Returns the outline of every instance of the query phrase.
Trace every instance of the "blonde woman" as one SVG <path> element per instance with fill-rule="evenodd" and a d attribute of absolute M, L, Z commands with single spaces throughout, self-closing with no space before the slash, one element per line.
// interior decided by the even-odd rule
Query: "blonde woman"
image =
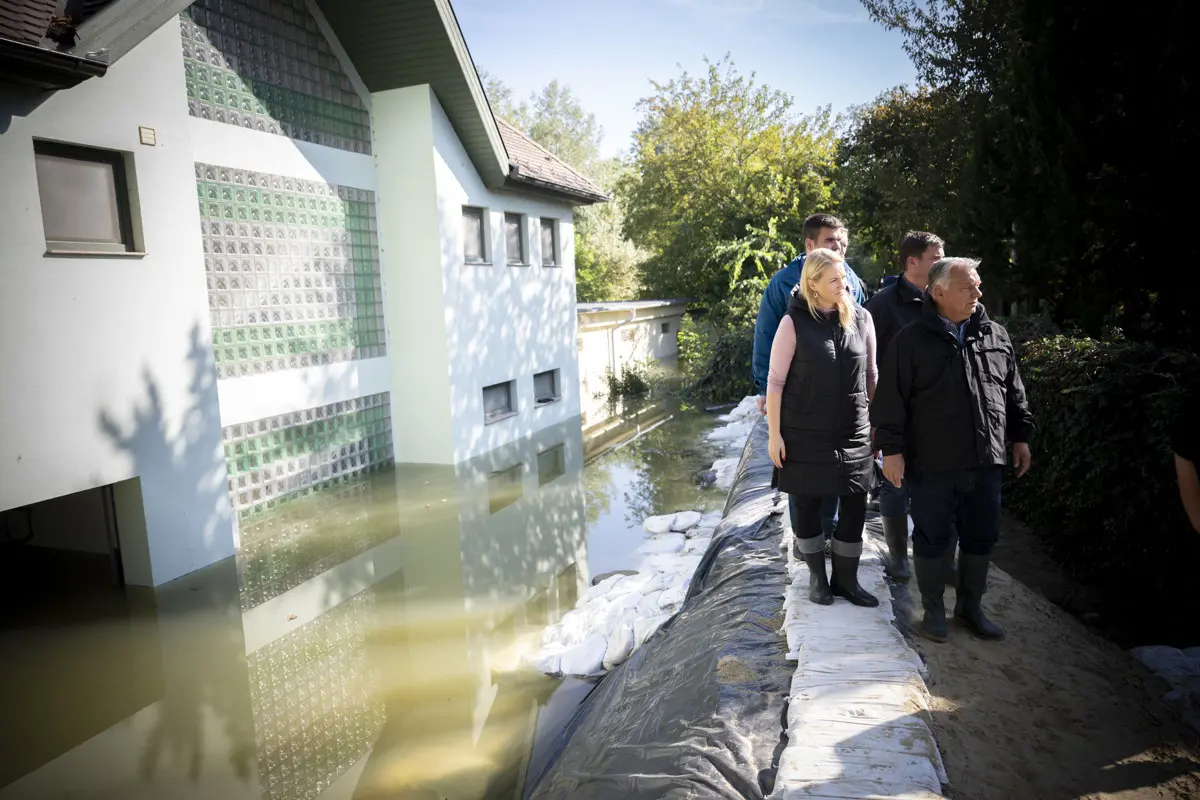
<path fill-rule="evenodd" d="M 859 606 L 875 607 L 879 600 L 860 586 L 857 580 L 868 491 L 874 480 L 868 409 L 877 379 L 874 326 L 870 314 L 850 297 L 842 255 L 828 249 L 817 249 L 807 254 L 799 280 L 792 292 L 789 309 L 776 331 L 771 351 L 766 403 L 770 434 L 769 451 L 776 468 L 774 483 L 780 490 L 795 495 L 792 523 L 796 556 L 803 559 L 811 572 L 809 600 L 820 605 L 831 605 L 836 594 Z M 823 495 L 840 496 L 840 518 L 832 545 L 832 581 L 827 577 L 819 509 Z"/>

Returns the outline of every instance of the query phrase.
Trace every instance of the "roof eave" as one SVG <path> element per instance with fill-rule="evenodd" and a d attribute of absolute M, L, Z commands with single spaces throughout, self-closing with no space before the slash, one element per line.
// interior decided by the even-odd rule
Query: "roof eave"
<path fill-rule="evenodd" d="M 91 77 L 101 77 L 107 72 L 108 64 L 104 62 L 0 37 L 0 80 L 45 90 L 68 89 Z"/>
<path fill-rule="evenodd" d="M 601 193 L 596 193 L 578 189 L 524 175 L 510 173 L 507 180 L 508 188 L 518 188 L 550 194 L 560 199 L 568 200 L 574 205 L 589 205 L 602 202 L 609 202 L 611 198 Z"/>
<path fill-rule="evenodd" d="M 116 0 L 85 21 L 78 30 L 79 39 L 73 48 L 73 52 L 91 52 L 106 51 L 111 65 L 192 4 L 195 0 Z"/>

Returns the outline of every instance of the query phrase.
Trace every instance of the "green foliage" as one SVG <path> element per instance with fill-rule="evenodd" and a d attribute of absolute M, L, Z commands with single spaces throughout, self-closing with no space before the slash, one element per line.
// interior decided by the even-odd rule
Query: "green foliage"
<path fill-rule="evenodd" d="M 699 402 L 727 402 L 738 401 L 754 392 L 751 364 L 753 349 L 753 325 L 743 326 L 720 329 L 711 343 L 707 358 L 696 371 L 696 378 L 684 388 L 684 395 Z"/>
<path fill-rule="evenodd" d="M 1192 106 L 1190 5 L 1181 0 L 1168 0 L 1155 6 L 1157 38 L 1153 49 L 1111 47 L 1113 20 L 1103 5 L 1081 0 L 999 0 L 969 4 L 958 0 L 862 0 L 874 19 L 900 30 L 926 89 L 890 92 L 861 114 L 841 153 L 845 211 L 881 249 L 906 228 L 922 225 L 945 236 L 949 252 L 982 257 L 989 285 L 1003 284 L 1006 297 L 1048 301 L 1055 323 L 1094 336 L 1118 326 L 1132 339 L 1195 350 L 1200 343 L 1200 310 L 1186 291 L 1174 291 L 1161 246 L 1162 231 L 1185 230 L 1193 223 L 1190 204 L 1164 202 L 1163 178 L 1191 162 L 1200 138 L 1197 126 L 1163 118 L 1163 109 L 1184 109 Z M 1189 237 L 1169 254 L 1172 263 L 1194 263 L 1200 243 Z"/>
<path fill-rule="evenodd" d="M 1200 552 L 1200 539 L 1189 527 L 1179 499 L 1170 444 L 1170 432 L 1179 414 L 1200 412 L 1184 408 L 1187 388 L 1200 380 L 1200 363 L 1195 356 L 1146 344 L 1057 337 L 1032 341 L 1021 347 L 1021 368 L 1037 423 L 1033 445 L 1034 469 L 1024 478 L 1006 483 L 1006 504 L 1044 540 L 1049 550 L 1075 578 L 1110 592 L 1124 612 L 1143 623 L 1143 643 L 1200 635 L 1200 609 L 1191 574 Z"/>
<path fill-rule="evenodd" d="M 738 73 L 728 56 L 698 77 L 686 73 L 664 84 L 654 83 L 655 94 L 639 102 L 642 119 L 636 132 L 631 172 L 618 183 L 618 191 L 626 198 L 624 233 L 649 255 L 640 265 L 643 295 L 654 297 L 690 297 L 707 306 L 721 302 L 741 280 L 773 273 L 802 245 L 801 225 L 805 215 L 830 204 L 830 180 L 834 167 L 835 134 L 828 110 L 807 118 L 793 113 L 791 98 Z"/>
<path fill-rule="evenodd" d="M 624 199 L 616 186 L 628 167 L 621 159 L 615 158 L 598 162 L 592 176 L 612 199 L 608 202 L 575 209 L 577 302 L 596 302 L 630 300 L 639 296 L 640 287 L 637 264 L 645 255 L 623 235 Z"/>
<path fill-rule="evenodd" d="M 574 218 L 577 289 L 577 302 L 595 302 L 629 300 L 638 296 L 640 289 L 636 265 L 643 255 L 623 234 L 625 203 L 616 186 L 629 166 L 620 158 L 600 159 L 602 131 L 593 114 L 585 111 L 570 88 L 553 80 L 526 102 L 514 103 L 512 91 L 502 81 L 481 70 L 480 75 L 495 114 L 514 125 L 535 141 L 601 186 L 612 199 L 608 202 L 576 208 Z"/>
<path fill-rule="evenodd" d="M 678 356 L 679 365 L 685 386 L 692 384 L 702 375 L 712 357 L 715 338 L 710 324 L 706 322 L 698 322 L 691 313 L 683 315 L 677 336 Z"/>

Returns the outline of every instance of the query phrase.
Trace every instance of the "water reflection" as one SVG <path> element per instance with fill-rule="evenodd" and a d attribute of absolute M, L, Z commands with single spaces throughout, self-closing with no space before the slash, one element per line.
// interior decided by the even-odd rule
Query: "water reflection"
<path fill-rule="evenodd" d="M 407 464 L 296 502 L 241 529 L 241 555 L 156 590 L 102 590 L 53 602 L 9 594 L 0 612 L 0 753 L 0 800 L 35 798 L 259 798 L 263 800 L 518 797 L 535 746 L 548 751 L 587 686 L 556 681 L 521 666 L 522 648 L 572 608 L 598 572 L 635 566 L 641 516 L 674 508 L 718 508 L 723 498 L 698 486 L 694 474 L 715 458 L 712 449 L 694 444 L 713 419 L 661 409 L 652 413 L 666 424 L 587 463 L 578 419 L 455 467 Z"/>
<path fill-rule="evenodd" d="M 521 640 L 570 609 L 588 580 L 582 483 L 583 448 L 578 419 L 456 467 L 409 465 L 286 506 L 274 516 L 242 528 L 241 556 L 152 591 L 113 590 L 97 601 L 102 613 L 49 616 L 44 608 L 7 609 L 2 626 L 5 752 L 0 798 L 257 798 L 486 797 L 518 786 L 540 708 L 558 683 L 519 667 Z"/>

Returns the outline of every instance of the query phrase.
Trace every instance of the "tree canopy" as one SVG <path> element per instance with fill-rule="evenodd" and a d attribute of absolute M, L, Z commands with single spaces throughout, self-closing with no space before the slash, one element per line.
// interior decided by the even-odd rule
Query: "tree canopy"
<path fill-rule="evenodd" d="M 740 281 L 771 274 L 803 247 L 801 227 L 805 215 L 830 204 L 836 138 L 828 109 L 806 117 L 793 111 L 791 98 L 738 73 L 728 55 L 698 77 L 685 73 L 666 83 L 653 83 L 654 93 L 638 103 L 642 118 L 636 132 L 631 168 L 617 184 L 625 203 L 624 233 L 648 253 L 639 268 L 644 295 L 658 297 L 692 297 L 711 305 L 723 301 Z"/>

